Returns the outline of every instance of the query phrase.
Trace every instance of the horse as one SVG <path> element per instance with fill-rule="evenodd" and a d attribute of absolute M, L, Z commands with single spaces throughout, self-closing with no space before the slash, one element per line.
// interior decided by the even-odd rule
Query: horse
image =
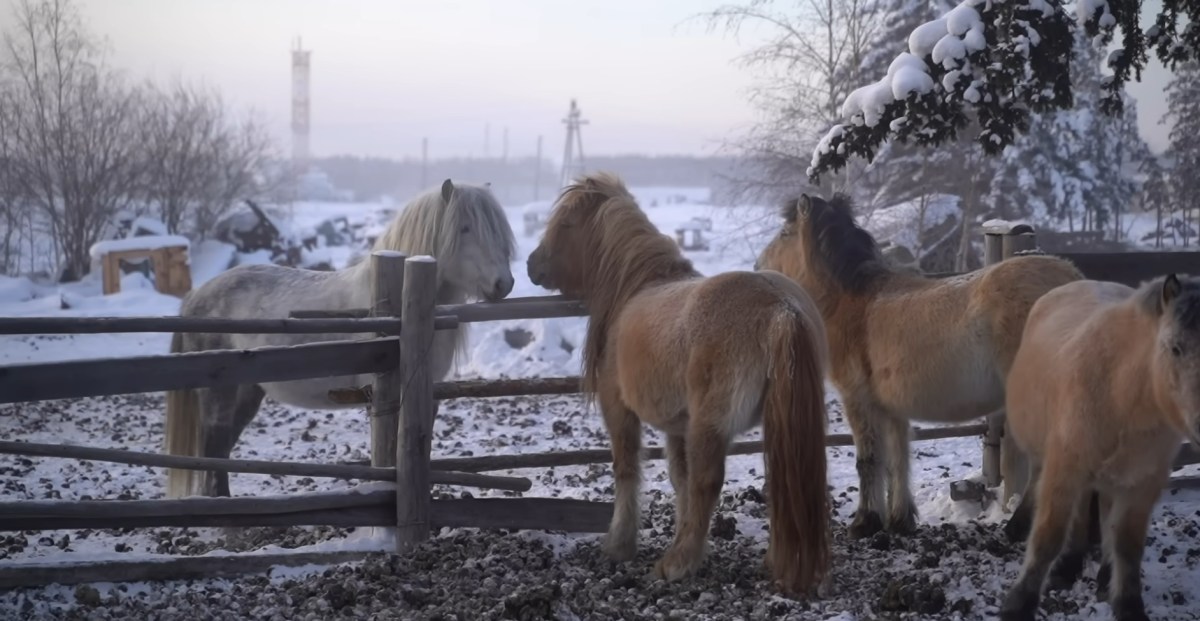
<path fill-rule="evenodd" d="M 1081 573 L 1086 549 L 1087 506 L 1093 492 L 1100 494 L 1102 564 L 1097 576 L 1097 600 L 1108 600 L 1118 621 L 1145 620 L 1140 568 L 1150 516 L 1168 478 L 1183 438 L 1200 445 L 1200 280 L 1171 273 L 1134 288 L 1118 283 L 1089 280 L 1077 281 L 1052 290 L 1034 304 L 1008 378 L 1006 394 L 1008 424 L 1016 442 L 1031 457 L 1031 479 L 1025 499 L 1031 499 L 1034 520 L 1021 573 L 1007 594 L 1000 615 L 1006 621 L 1033 620 L 1048 572 L 1052 587 L 1070 587 Z"/>
<path fill-rule="evenodd" d="M 510 267 L 515 254 L 515 237 L 503 209 L 487 186 L 454 183 L 447 178 L 439 188 L 428 189 L 410 201 L 375 241 L 371 250 L 434 256 L 438 266 L 437 304 L 457 304 L 473 297 L 494 301 L 508 296 L 515 282 Z M 370 307 L 373 275 L 372 262 L 364 259 L 339 271 L 318 271 L 275 265 L 243 265 L 227 270 L 185 296 L 179 315 L 189 317 L 256 318 L 286 318 L 293 309 L 336 310 Z M 372 376 L 365 374 L 168 392 L 165 449 L 169 454 L 228 458 L 244 428 L 256 416 L 264 397 L 299 407 L 331 410 L 352 407 L 329 399 L 330 389 L 356 387 L 372 382 Z M 347 338 L 342 334 L 173 334 L 170 352 L 176 353 L 269 346 L 280 347 Z M 230 496 L 228 474 L 172 469 L 168 470 L 168 497 L 174 498 L 191 495 Z M 436 332 L 431 353 L 431 373 L 441 380 L 464 348 L 465 331 L 456 329 Z"/>
<path fill-rule="evenodd" d="M 909 483 L 909 420 L 961 422 L 1002 410 L 1004 401 L 1004 380 L 1016 351 L 1029 310 L 1041 295 L 1058 286 L 1084 277 L 1068 260 L 1044 255 L 1019 256 L 954 278 L 932 278 L 888 263 L 873 236 L 856 223 L 850 199 L 840 193 L 828 200 L 804 194 L 784 204 L 782 226 L 758 257 L 755 268 L 778 270 L 800 283 L 816 300 L 827 327 L 831 357 L 830 378 L 840 394 L 856 446 L 856 466 L 859 478 L 859 504 L 848 531 L 852 538 L 863 538 L 885 529 L 901 535 L 914 533 L 918 516 Z M 1006 435 L 1005 456 L 1016 470 L 1018 453 Z M 885 474 L 887 486 L 886 524 L 882 518 Z"/>
<path fill-rule="evenodd" d="M 707 555 L 709 524 L 724 482 L 726 452 L 734 436 L 762 423 L 770 531 L 766 563 L 785 593 L 805 593 L 828 584 L 831 502 L 827 486 L 825 435 L 827 423 L 823 379 L 828 357 L 823 325 L 816 306 L 803 289 L 780 273 L 740 271 L 703 277 L 673 240 L 656 229 L 617 175 L 602 172 L 578 178 L 559 194 L 538 246 L 527 259 L 527 272 L 533 284 L 581 299 L 589 315 L 583 354 L 583 392 L 599 406 L 611 443 L 615 484 L 614 512 L 601 549 L 616 562 L 630 561 L 637 549 L 642 422 L 665 433 L 669 476 L 675 495 L 675 537 L 652 571 L 655 577 L 674 582 L 697 571 Z"/>

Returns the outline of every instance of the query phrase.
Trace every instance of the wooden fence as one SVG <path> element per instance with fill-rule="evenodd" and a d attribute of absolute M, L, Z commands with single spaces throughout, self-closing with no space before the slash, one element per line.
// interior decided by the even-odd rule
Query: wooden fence
<path fill-rule="evenodd" d="M 338 333 L 365 337 L 295 346 L 9 366 L 0 369 L 0 403 L 8 403 L 374 373 L 374 385 L 334 392 L 340 402 L 365 404 L 371 419 L 371 465 L 313 464 L 171 456 L 131 451 L 0 441 L 0 453 L 69 458 L 214 471 L 322 477 L 395 483 L 388 487 L 272 497 L 121 501 L 21 501 L 0 503 L 0 531 L 74 528 L 327 525 L 395 527 L 397 551 L 408 550 L 440 526 L 604 532 L 612 512 L 612 503 L 548 498 L 433 499 L 432 485 L 457 485 L 521 492 L 531 488 L 527 478 L 478 474 L 489 471 L 609 462 L 612 456 L 604 449 L 530 454 L 431 459 L 431 439 L 437 400 L 456 398 L 578 393 L 579 377 L 486 381 L 434 382 L 425 356 L 435 331 L 470 322 L 584 316 L 582 304 L 556 296 L 518 298 L 492 303 L 434 306 L 436 266 L 432 259 L 378 251 L 371 256 L 375 270 L 372 308 L 335 312 L 295 311 L 289 319 L 238 320 L 167 317 L 127 318 L 0 318 L 0 334 L 136 332 Z M 985 482 L 999 484 L 999 422 L 993 417 L 985 423 L 914 430 L 915 440 L 983 436 Z M 0 587 L 84 580 L 91 572 L 22 564 L 0 570 Z M 160 579 L 195 576 L 202 565 L 218 573 L 237 570 L 208 557 L 157 562 L 152 574 Z M 987 231 L 988 257 L 997 261 L 1034 245 L 1031 232 Z M 1136 269 L 1122 264 L 1116 279 L 1143 279 L 1196 260 L 1194 255 L 1157 258 L 1151 267 Z M 107 580 L 135 579 L 149 571 L 145 562 L 106 567 Z M 1108 278 L 1109 263 L 1073 257 L 1090 278 Z M 731 454 L 761 453 L 761 442 L 741 442 L 731 446 Z M 853 445 L 849 433 L 829 435 L 826 445 Z M 662 447 L 648 447 L 647 459 L 663 459 Z M 1194 463 L 1197 457 L 1189 448 L 1179 463 Z M 310 555 L 295 555 L 295 563 L 314 563 Z M 247 572 L 262 569 L 247 562 Z"/>

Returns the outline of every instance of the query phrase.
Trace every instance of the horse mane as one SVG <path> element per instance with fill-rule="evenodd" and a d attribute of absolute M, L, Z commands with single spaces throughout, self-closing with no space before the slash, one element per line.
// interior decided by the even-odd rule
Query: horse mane
<path fill-rule="evenodd" d="M 787 222 L 796 224 L 803 201 L 808 200 L 807 225 L 800 227 L 808 238 L 804 245 L 811 264 L 821 266 L 835 284 L 851 293 L 858 294 L 864 293 L 890 271 L 883 259 L 879 246 L 873 236 L 856 222 L 850 197 L 841 193 L 837 193 L 828 201 L 815 196 L 803 195 L 786 203 L 783 215 Z"/>
<path fill-rule="evenodd" d="M 444 203 L 440 188 L 432 188 L 412 199 L 374 243 L 372 250 L 390 250 L 403 252 L 410 256 L 430 255 L 441 265 L 457 254 L 461 228 L 468 226 L 479 235 L 483 247 L 504 247 L 508 261 L 516 254 L 516 240 L 502 208 L 488 187 L 470 184 L 455 184 L 449 204 Z"/>
<path fill-rule="evenodd" d="M 700 276 L 689 259 L 684 256 L 674 240 L 658 231 L 617 176 L 607 172 L 598 172 L 578 179 L 563 190 L 558 200 L 558 208 L 589 212 L 581 238 L 587 241 L 588 247 L 580 250 L 591 259 L 582 296 L 590 316 L 582 357 L 584 391 L 591 395 L 597 390 L 601 362 L 610 327 L 622 307 L 638 292 L 652 283 Z"/>

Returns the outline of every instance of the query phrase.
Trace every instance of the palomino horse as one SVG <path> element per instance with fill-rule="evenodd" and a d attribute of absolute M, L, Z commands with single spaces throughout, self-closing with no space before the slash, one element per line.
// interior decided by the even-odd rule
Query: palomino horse
<path fill-rule="evenodd" d="M 437 304 L 464 303 L 470 296 L 496 300 L 506 297 L 514 285 L 510 264 L 515 254 L 515 238 L 505 213 L 489 189 L 484 186 L 453 184 L 448 178 L 439 189 L 431 189 L 412 200 L 375 242 L 373 249 L 434 256 L 438 265 Z M 190 293 L 182 303 L 181 316 L 237 318 L 286 318 L 292 309 L 339 310 L 371 306 L 372 263 L 368 259 L 338 271 L 315 271 L 275 265 L 250 265 L 231 268 Z M 169 454 L 193 456 L 228 457 L 243 430 L 257 413 L 265 395 L 284 404 L 320 409 L 351 408 L 329 400 L 329 389 L 361 386 L 372 381 L 369 375 L 360 375 L 168 392 L 165 447 Z M 292 345 L 347 338 L 345 334 L 174 334 L 171 349 L 172 353 Z M 197 494 L 229 496 L 228 474 L 172 469 L 168 473 L 168 497 L 178 497 Z M 434 337 L 431 366 L 435 380 L 446 376 L 466 334 L 458 330 L 439 330 Z"/>
<path fill-rule="evenodd" d="M 851 205 L 841 194 L 828 201 L 804 194 L 784 207 L 784 225 L 760 256 L 756 267 L 780 271 L 800 283 L 816 299 L 827 327 L 831 357 L 830 378 L 839 391 L 856 445 L 856 463 L 860 484 L 859 506 L 849 531 L 854 538 L 868 536 L 886 526 L 891 532 L 908 533 L 915 529 L 917 514 L 909 483 L 909 420 L 963 421 L 996 412 L 1004 406 L 1004 380 L 1019 343 L 1029 309 L 1042 294 L 1059 285 L 1082 278 L 1082 274 L 1067 261 L 1047 256 L 1022 256 L 954 278 L 932 279 L 887 264 L 872 236 L 855 222 Z M 885 472 L 888 482 L 886 524 L 882 519 Z"/>
<path fill-rule="evenodd" d="M 676 492 L 676 533 L 672 545 L 655 565 L 656 576 L 672 581 L 690 574 L 703 565 L 710 522 L 723 483 L 727 447 L 736 435 L 763 423 L 770 529 L 767 562 L 785 592 L 804 593 L 828 577 L 830 512 L 826 476 L 824 374 L 827 358 L 823 325 L 814 303 L 798 285 L 776 272 L 731 272 L 705 278 L 697 272 L 672 239 L 658 232 L 615 174 L 586 176 L 564 189 L 548 221 L 542 240 L 526 262 L 532 283 L 582 299 L 590 315 L 583 357 L 583 380 L 586 393 L 597 398 L 611 441 L 615 480 L 615 511 L 602 549 L 612 558 L 626 561 L 635 555 L 639 523 L 640 446 L 643 421 L 666 433 L 670 480 Z"/>
<path fill-rule="evenodd" d="M 1136 288 L 1110 282 L 1078 281 L 1048 292 L 1032 307 L 1007 383 L 1007 413 L 1010 429 L 1018 445 L 1031 456 L 1030 488 L 1023 498 L 1033 498 L 1034 521 L 1021 574 L 1006 598 L 1000 614 L 1003 620 L 1034 620 L 1044 581 L 1059 553 L 1052 582 L 1068 588 L 1082 571 L 1087 535 L 1087 507 L 1093 491 L 1100 495 L 1104 563 L 1097 575 L 1098 599 L 1108 599 L 1117 621 L 1145 620 L 1140 568 L 1150 516 L 1162 491 L 1183 438 L 1200 444 L 1200 279 L 1179 279 L 1172 273 Z"/>

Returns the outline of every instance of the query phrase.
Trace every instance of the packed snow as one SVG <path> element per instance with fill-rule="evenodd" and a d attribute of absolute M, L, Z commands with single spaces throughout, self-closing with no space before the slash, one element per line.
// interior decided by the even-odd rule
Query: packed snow
<path fill-rule="evenodd" d="M 166 618 L 484 618 L 716 618 L 867 619 L 871 618 L 988 619 L 1019 570 L 1024 547 L 1007 544 L 997 527 L 1008 515 L 998 504 L 951 500 L 949 482 L 980 476 L 980 441 L 976 437 L 913 443 L 912 482 L 923 527 L 911 541 L 886 537 L 851 543 L 843 535 L 858 499 L 853 447 L 829 448 L 830 477 L 839 525 L 835 552 L 838 592 L 826 601 L 803 604 L 776 597 L 760 566 L 766 546 L 762 455 L 731 456 L 705 571 L 674 586 L 645 576 L 669 540 L 673 493 L 662 461 L 646 462 L 643 480 L 646 511 L 639 557 L 628 565 L 607 564 L 597 550 L 598 534 L 478 533 L 470 529 L 444 529 L 414 555 L 273 571 L 270 576 L 185 582 L 22 589 L 0 594 L 0 618 L 86 618 L 101 614 Z M 391 551 L 387 530 L 313 527 L 227 533 L 217 529 L 148 529 L 0 533 L 0 557 L 5 565 L 161 558 L 171 555 L 333 550 Z M 434 457 L 607 448 L 607 435 L 595 408 L 576 395 L 441 402 L 433 442 Z M 164 429 L 161 393 L 0 406 L 0 424 L 5 438 L 159 452 Z M 561 318 L 470 324 L 467 350 L 450 379 L 577 375 L 586 319 Z M 232 453 L 237 458 L 333 463 L 367 459 L 369 424 L 362 412 L 303 410 L 267 401 Z M 1200 619 L 1191 600 L 1200 596 L 1200 536 L 1192 518 L 1200 509 L 1200 491 L 1169 491 L 1155 513 L 1144 563 L 1147 609 L 1152 618 Z M 71 460 L 0 456 L 0 500 L 163 497 L 165 476 L 161 469 Z M 706 193 L 686 188 L 632 188 L 657 228 L 669 235 L 696 217 L 711 218 L 710 249 L 685 252 L 704 274 L 749 268 L 778 223 L 773 217 L 751 227 L 746 212 L 708 204 Z M 104 296 L 94 275 L 74 284 L 44 286 L 22 278 L 0 278 L 0 316 L 117 316 L 177 314 L 180 300 L 155 292 L 142 274 L 127 274 L 120 293 Z M 0 336 L 0 365 L 167 353 L 167 334 Z M 530 478 L 534 486 L 525 496 L 612 500 L 609 464 L 496 472 Z M 278 223 L 297 237 L 308 236 L 323 223 L 341 217 L 378 233 L 398 206 L 367 203 L 301 203 L 278 214 Z M 938 220 L 955 210 L 952 197 L 936 197 L 922 207 L 909 203 L 878 211 L 863 223 L 882 238 L 908 244 L 912 219 Z M 367 489 L 353 481 L 238 474 L 230 477 L 234 496 Z M 1093 561 L 1074 590 L 1046 595 L 1046 609 L 1052 619 L 1108 619 L 1111 613 L 1092 594 L 1096 565 Z M 505 206 L 519 243 L 511 297 L 548 294 L 528 281 L 524 263 L 541 234 L 523 235 L 526 212 L 545 212 L 545 204 Z M 191 263 L 198 284 L 236 264 L 260 261 L 217 241 L 193 245 Z M 337 269 L 362 256 L 364 248 L 318 247 Z M 835 391 L 829 386 L 831 433 L 849 433 Z M 648 429 L 646 444 L 662 445 L 661 435 Z M 470 490 L 476 496 L 513 494 Z M 458 488 L 439 488 L 439 493 L 461 494 Z M 761 439 L 757 429 L 740 439 Z M 516 347 L 507 341 L 524 331 Z"/>

